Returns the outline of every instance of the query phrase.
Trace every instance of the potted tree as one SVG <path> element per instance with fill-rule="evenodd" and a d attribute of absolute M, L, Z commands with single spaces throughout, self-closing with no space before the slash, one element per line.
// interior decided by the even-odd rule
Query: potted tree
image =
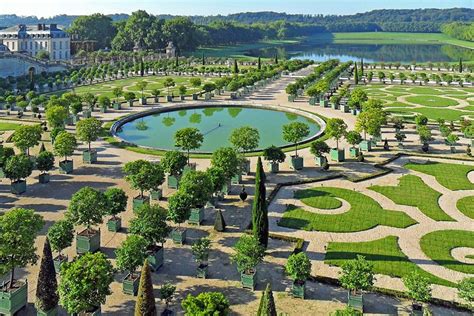
<path fill-rule="evenodd" d="M 224 170 L 219 167 L 211 166 L 206 171 L 207 174 L 212 184 L 212 195 L 209 201 L 212 205 L 213 206 L 215 206 L 216 198 L 219 199 L 223 199 L 223 195 L 227 193 L 223 191 L 223 189 L 226 184 L 227 179 L 226 181 Z"/>
<path fill-rule="evenodd" d="M 110 232 L 117 232 L 122 228 L 121 222 L 121 218 L 117 216 L 119 214 L 125 211 L 127 206 L 127 202 L 128 198 L 126 194 L 123 189 L 117 188 L 109 188 L 104 192 L 105 197 L 106 197 L 108 202 L 108 206 L 106 214 L 112 216 L 107 222 L 107 227 Z"/>
<path fill-rule="evenodd" d="M 186 96 L 187 90 L 186 86 L 182 85 L 181 84 L 178 88 L 181 101 L 184 101 Z"/>
<path fill-rule="evenodd" d="M 127 236 L 127 237 L 115 251 L 117 267 L 122 271 L 127 271 L 128 273 L 122 281 L 122 285 L 123 293 L 135 296 L 137 294 L 140 276 L 136 271 L 138 266 L 142 265 L 146 257 L 147 241 L 141 236 L 132 234 Z"/>
<path fill-rule="evenodd" d="M 22 125 L 13 133 L 12 140 L 15 146 L 23 153 L 29 156 L 29 149 L 39 144 L 43 130 L 40 124 L 36 125 Z"/>
<path fill-rule="evenodd" d="M 364 311 L 364 304 L 362 291 L 369 290 L 373 285 L 375 279 L 374 278 L 373 264 L 369 262 L 362 255 L 357 255 L 357 259 L 349 260 L 342 265 L 342 275 L 340 279 L 341 285 L 348 290 L 348 307 L 356 309 L 363 313 Z"/>
<path fill-rule="evenodd" d="M 258 129 L 248 126 L 244 126 L 233 130 L 230 136 L 229 140 L 234 147 L 241 153 L 242 157 L 244 157 L 245 153 L 254 150 L 258 147 L 260 139 Z M 250 174 L 250 160 L 242 158 L 242 169 L 243 173 L 247 175 Z"/>
<path fill-rule="evenodd" d="M 324 141 L 320 140 L 315 140 L 317 141 L 312 142 L 310 146 L 310 152 L 315 156 L 315 160 L 317 165 L 322 167 L 327 161 L 326 157 L 323 155 L 330 152 L 330 148 Z"/>
<path fill-rule="evenodd" d="M 414 271 L 407 275 L 402 278 L 404 284 L 407 289 L 408 296 L 412 298 L 412 315 L 419 316 L 424 316 L 423 303 L 427 302 L 432 299 L 431 290 L 431 285 L 428 278 L 419 274 L 418 272 Z"/>
<path fill-rule="evenodd" d="M 77 123 L 76 133 L 79 140 L 84 141 L 88 143 L 88 149 L 83 151 L 83 162 L 91 164 L 97 162 L 97 151 L 91 149 L 91 142 L 96 141 L 100 134 L 102 129 L 102 122 L 95 118 L 87 118 Z"/>
<path fill-rule="evenodd" d="M 46 237 L 44 242 L 43 253 L 41 260 L 40 268 L 37 281 L 36 292 L 36 298 L 35 305 L 37 309 L 37 316 L 56 316 L 58 313 L 58 307 L 59 297 L 57 293 L 57 282 L 55 270 L 50 244 L 48 238 Z"/>
<path fill-rule="evenodd" d="M 224 189 L 224 193 L 230 191 L 230 187 L 232 183 L 239 184 L 240 183 L 241 175 L 239 171 L 240 160 L 237 153 L 233 148 L 230 147 L 218 148 L 212 155 L 211 160 L 211 165 L 223 169 L 226 180 L 231 182 L 230 184 L 228 181 L 227 183 Z"/>
<path fill-rule="evenodd" d="M 190 206 L 191 208 L 188 223 L 200 225 L 204 218 L 204 207 L 209 200 L 212 195 L 213 189 L 213 184 L 210 178 L 206 172 L 200 171 L 189 171 L 184 174 L 182 179 L 181 179 L 179 191 L 191 197 Z"/>
<path fill-rule="evenodd" d="M 102 95 L 98 97 L 98 101 L 100 109 L 100 110 L 102 113 L 106 113 L 108 108 L 110 107 L 111 103 L 110 98 L 104 95 Z"/>
<path fill-rule="evenodd" d="M 424 125 L 421 125 L 417 127 L 417 132 L 419 136 L 420 141 L 422 144 L 422 151 L 427 152 L 428 152 L 429 148 L 429 141 L 433 140 L 431 131 L 428 126 Z"/>
<path fill-rule="evenodd" d="M 356 131 L 349 131 L 345 136 L 345 137 L 347 141 L 351 146 L 349 151 L 351 159 L 352 158 L 357 158 L 359 155 L 359 148 L 355 147 L 357 145 L 362 141 L 362 138 L 360 134 Z"/>
<path fill-rule="evenodd" d="M 398 143 L 398 147 L 401 148 L 403 148 L 403 140 L 406 139 L 406 135 L 405 134 L 401 132 L 397 132 L 395 135 L 395 137 Z"/>
<path fill-rule="evenodd" d="M 303 157 L 298 157 L 298 142 L 301 142 L 304 138 L 308 136 L 310 132 L 309 127 L 307 124 L 300 122 L 293 122 L 283 126 L 283 139 L 288 142 L 293 143 L 295 147 L 295 155 L 291 157 L 291 168 L 295 170 L 299 170 L 303 169 L 304 163 Z"/>
<path fill-rule="evenodd" d="M 92 226 L 100 224 L 103 222 L 103 217 L 106 213 L 109 206 L 106 196 L 101 192 L 90 187 L 84 187 L 73 194 L 65 217 L 76 224 L 85 226 L 85 229 L 78 233 L 76 237 L 76 250 L 79 255 L 87 252 L 97 252 L 100 248 L 100 230 L 93 229 Z"/>
<path fill-rule="evenodd" d="M 297 94 L 297 92 L 298 88 L 296 84 L 290 84 L 286 87 L 285 91 L 288 95 L 288 102 L 294 102 L 296 98 Z"/>
<path fill-rule="evenodd" d="M 199 264 L 197 268 L 197 277 L 206 279 L 208 268 L 208 260 L 210 248 L 210 239 L 203 237 L 194 242 L 191 248 L 196 262 Z"/>
<path fill-rule="evenodd" d="M 147 100 L 145 96 L 144 95 L 144 91 L 148 85 L 148 82 L 143 80 L 144 81 L 139 81 L 136 85 L 136 86 L 141 93 L 140 103 L 141 105 L 145 105 L 147 104 Z"/>
<path fill-rule="evenodd" d="M 111 294 L 110 284 L 114 281 L 114 268 L 104 254 L 100 253 L 87 253 L 77 258 L 74 262 L 64 264 L 61 273 L 61 277 L 58 289 L 60 300 L 60 305 L 64 307 L 67 312 L 71 314 L 81 314 L 93 316 L 97 316 L 101 315 L 101 305 L 105 303 L 107 295 Z M 87 282 L 78 282 L 78 280 L 87 280 Z"/>
<path fill-rule="evenodd" d="M 0 271 L 5 272 L 10 271 L 9 280 L 3 283 L 0 293 L 0 314 L 13 315 L 19 310 L 26 306 L 28 293 L 28 281 L 15 280 L 15 269 L 18 267 L 24 267 L 29 264 L 35 264 L 38 258 L 36 253 L 35 240 L 44 223 L 43 218 L 32 210 L 17 208 L 5 212 L 0 217 Z"/>
<path fill-rule="evenodd" d="M 190 81 L 191 86 L 195 89 L 193 90 L 198 90 L 202 83 L 200 78 L 191 78 Z M 199 94 L 195 92 L 192 95 L 193 100 L 198 100 Z"/>
<path fill-rule="evenodd" d="M 56 273 L 59 273 L 62 264 L 68 261 L 67 255 L 61 253 L 63 250 L 71 245 L 74 237 L 74 229 L 73 224 L 68 220 L 60 220 L 51 225 L 48 231 L 47 236 L 50 242 L 52 250 L 58 253 L 58 254 L 53 260 Z"/>
<path fill-rule="evenodd" d="M 263 155 L 265 160 L 269 161 L 268 165 L 271 173 L 278 173 L 279 171 L 279 163 L 285 162 L 286 156 L 282 149 L 278 147 L 272 145 L 263 151 Z"/>
<path fill-rule="evenodd" d="M 218 292 L 203 292 L 195 296 L 190 294 L 183 300 L 181 304 L 186 315 L 229 315 L 229 310 L 230 304 L 226 297 L 222 293 Z"/>
<path fill-rule="evenodd" d="M 131 92 L 125 92 L 123 96 L 124 96 L 124 98 L 128 103 L 129 107 L 133 107 L 133 103 L 136 98 L 136 97 L 135 93 Z"/>
<path fill-rule="evenodd" d="M 190 217 L 190 209 L 193 198 L 184 191 L 178 190 L 175 194 L 170 197 L 169 200 L 168 218 L 179 226 L 171 231 L 171 236 L 174 243 L 179 244 L 184 244 L 186 237 L 186 228 L 180 227 L 180 224 Z"/>
<path fill-rule="evenodd" d="M 0 179 L 5 177 L 4 171 L 6 164 L 7 160 L 11 157 L 15 155 L 15 152 L 13 148 L 9 147 L 4 147 L 4 146 L 0 144 Z"/>
<path fill-rule="evenodd" d="M 26 182 L 25 178 L 31 175 L 33 167 L 33 163 L 24 153 L 19 155 L 13 156 L 8 159 L 4 168 L 4 172 L 5 176 L 11 180 L 11 193 L 19 195 L 26 192 Z"/>
<path fill-rule="evenodd" d="M 170 315 L 174 314 L 170 311 L 168 309 L 171 302 L 176 289 L 176 286 L 173 285 L 169 283 L 165 283 L 160 289 L 160 297 L 165 303 L 165 309 L 162 314 L 162 316 L 166 316 Z"/>
<path fill-rule="evenodd" d="M 459 137 L 455 134 L 451 133 L 446 139 L 446 143 L 450 145 L 451 154 L 456 152 L 455 144 L 456 145 L 459 139 Z"/>
<path fill-rule="evenodd" d="M 173 78 L 166 78 L 164 82 L 163 83 L 164 87 L 168 88 L 167 89 L 167 102 L 172 102 L 173 100 L 173 98 L 171 94 L 170 88 L 175 86 L 175 82 Z"/>
<path fill-rule="evenodd" d="M 166 221 L 168 214 L 166 210 L 157 205 L 149 206 L 151 205 L 144 205 L 135 213 L 135 217 L 130 221 L 130 232 L 133 234 L 139 235 L 143 237 L 147 243 L 147 260 L 151 268 L 156 271 L 164 264 L 164 243 L 171 230 Z"/>
<path fill-rule="evenodd" d="M 157 103 L 159 103 L 159 97 L 161 93 L 162 92 L 158 89 L 153 89 L 151 92 L 154 98 L 154 102 Z"/>
<path fill-rule="evenodd" d="M 382 125 L 386 123 L 386 113 L 382 109 L 382 105 L 379 101 L 375 101 L 371 99 L 364 106 L 364 111 L 357 117 L 355 131 L 364 133 L 364 139 L 359 146 L 362 151 L 371 151 L 372 143 L 376 144 L 377 138 L 380 142 L 381 134 L 381 129 Z M 369 141 L 368 142 L 367 138 L 367 133 L 375 138 Z"/>
<path fill-rule="evenodd" d="M 68 156 L 71 156 L 77 146 L 77 142 L 75 136 L 65 131 L 61 131 L 55 139 L 54 146 L 54 151 L 55 155 L 60 156 L 64 156 L 64 160 L 59 162 L 59 169 L 60 173 L 67 174 L 71 173 L 73 170 L 73 160 L 68 160 Z"/>
<path fill-rule="evenodd" d="M 190 150 L 195 150 L 200 148 L 204 139 L 202 133 L 196 128 L 184 128 L 177 131 L 174 136 L 175 143 L 175 147 L 179 148 L 187 152 L 187 165 L 190 166 Z M 195 166 L 192 166 L 191 169 L 195 169 Z"/>
<path fill-rule="evenodd" d="M 37 169 L 41 172 L 39 176 L 39 183 L 40 183 L 44 184 L 49 182 L 50 180 L 50 174 L 47 172 L 50 171 L 54 166 L 54 156 L 51 152 L 45 151 L 41 152 L 40 152 L 36 160 L 36 165 Z"/>
<path fill-rule="evenodd" d="M 188 162 L 187 156 L 178 151 L 167 151 L 161 161 L 164 170 L 167 174 L 167 184 L 168 188 L 177 189 L 178 187 L 180 177 L 184 169 Z"/>
<path fill-rule="evenodd" d="M 290 255 L 287 262 L 285 266 L 286 271 L 290 276 L 293 280 L 292 288 L 292 292 L 293 296 L 304 299 L 305 293 L 305 283 L 311 272 L 311 263 L 308 257 L 303 251 L 299 253 Z"/>
<path fill-rule="evenodd" d="M 341 119 L 334 118 L 336 119 L 329 119 L 327 122 L 326 131 L 329 137 L 336 139 L 336 148 L 332 148 L 330 151 L 331 160 L 335 161 L 340 162 L 345 160 L 344 149 L 339 150 L 339 140 L 346 135 L 347 126 L 346 123 Z"/>
<path fill-rule="evenodd" d="M 123 88 L 119 87 L 117 87 L 113 89 L 112 93 L 115 97 L 115 99 L 113 103 L 113 108 L 116 110 L 120 110 L 121 108 L 120 102 L 118 101 L 119 97 L 123 95 Z"/>
<path fill-rule="evenodd" d="M 458 287 L 458 293 L 459 297 L 465 300 L 469 306 L 474 307 L 474 278 L 472 277 L 468 277 L 466 278 L 465 278 L 459 282 Z"/>
<path fill-rule="evenodd" d="M 256 267 L 263 260 L 264 254 L 265 249 L 254 236 L 242 235 L 233 249 L 237 252 L 231 256 L 231 261 L 237 264 L 237 268 L 241 275 L 241 282 L 244 288 L 250 288 L 254 291 L 257 279 L 257 271 Z"/>

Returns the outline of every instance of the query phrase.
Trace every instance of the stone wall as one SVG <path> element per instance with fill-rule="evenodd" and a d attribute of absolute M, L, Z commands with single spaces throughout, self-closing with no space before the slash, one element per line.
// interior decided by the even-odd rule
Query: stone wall
<path fill-rule="evenodd" d="M 41 62 L 29 57 L 20 54 L 10 53 L 5 54 L 0 54 L 0 78 L 4 78 L 10 76 L 19 76 L 28 75 L 30 68 L 34 68 L 36 74 L 43 72 L 52 72 L 63 71 L 67 69 L 66 65 L 59 63 L 51 63 Z"/>

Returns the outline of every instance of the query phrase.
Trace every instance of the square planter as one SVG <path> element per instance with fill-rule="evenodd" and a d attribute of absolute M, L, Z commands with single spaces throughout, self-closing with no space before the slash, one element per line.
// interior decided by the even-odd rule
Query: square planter
<path fill-rule="evenodd" d="M 268 162 L 268 167 L 271 173 L 278 173 L 279 171 L 279 163 L 277 162 Z"/>
<path fill-rule="evenodd" d="M 163 195 L 163 190 L 160 188 L 156 188 L 158 189 L 152 190 L 150 192 L 150 196 L 151 200 L 153 200 L 158 201 L 162 199 Z"/>
<path fill-rule="evenodd" d="M 231 181 L 227 181 L 222 188 L 220 192 L 221 193 L 224 195 L 227 195 L 231 193 L 231 191 L 232 187 L 231 189 L 232 184 Z"/>
<path fill-rule="evenodd" d="M 60 161 L 59 164 L 59 173 L 62 174 L 69 174 L 73 172 L 73 161 L 71 160 L 66 160 L 64 161 Z"/>
<path fill-rule="evenodd" d="M 62 264 L 68 261 L 68 257 L 63 255 L 64 256 L 56 256 L 53 260 L 55 271 L 57 275 L 58 273 L 59 275 Z"/>
<path fill-rule="evenodd" d="M 107 227 L 109 232 L 116 232 L 120 231 L 121 227 L 122 227 L 121 222 L 121 218 L 117 217 L 113 218 L 112 218 L 107 221 Z"/>
<path fill-rule="evenodd" d="M 291 156 L 291 163 L 290 168 L 294 170 L 302 170 L 304 165 L 304 162 L 303 157 L 297 156 Z"/>
<path fill-rule="evenodd" d="M 236 100 L 234 99 L 238 99 L 238 97 L 237 93 L 233 92 L 230 94 L 231 99 Z"/>
<path fill-rule="evenodd" d="M 91 111 L 83 111 L 83 118 L 90 118 L 91 116 Z"/>
<path fill-rule="evenodd" d="M 0 290 L 0 314 L 5 315 L 13 315 L 21 309 L 25 307 L 27 303 L 28 289 L 28 282 L 20 282 L 16 282 L 19 287 L 15 288 L 10 291 L 5 292 Z"/>
<path fill-rule="evenodd" d="M 133 107 L 134 100 L 133 102 L 133 100 L 129 100 L 128 103 L 129 107 Z"/>
<path fill-rule="evenodd" d="M 178 189 L 179 182 L 179 178 L 175 176 L 171 175 L 168 175 L 167 178 L 167 185 L 169 189 Z"/>
<path fill-rule="evenodd" d="M 241 169 L 243 175 L 249 175 L 250 173 L 251 166 L 250 164 L 250 160 L 246 159 L 244 159 L 241 166 L 242 167 L 242 171 Z"/>
<path fill-rule="evenodd" d="M 155 96 L 154 99 L 154 101 L 155 103 L 159 103 L 159 96 Z"/>
<path fill-rule="evenodd" d="M 204 207 L 200 207 L 202 208 L 192 208 L 190 212 L 190 216 L 188 220 L 188 223 L 191 224 L 195 224 L 200 225 L 201 223 L 204 219 Z"/>
<path fill-rule="evenodd" d="M 423 316 L 424 314 L 424 310 L 422 305 L 420 304 L 415 303 L 413 304 L 412 305 L 412 309 L 410 315 L 413 316 Z"/>
<path fill-rule="evenodd" d="M 149 252 L 148 258 L 148 262 L 150 266 L 151 269 L 156 272 L 164 263 L 164 248 L 159 246 L 154 246 Z"/>
<path fill-rule="evenodd" d="M 93 230 L 93 234 L 90 234 L 87 230 L 83 230 L 83 231 L 76 235 L 76 252 L 79 254 L 83 254 L 89 252 L 93 253 L 98 251 L 100 248 L 100 243 L 101 239 L 100 234 L 100 230 L 98 231 Z"/>
<path fill-rule="evenodd" d="M 248 288 L 254 290 L 256 285 L 257 278 L 256 277 L 256 271 L 254 271 L 253 274 L 246 274 L 242 272 L 241 275 L 241 281 L 243 288 Z"/>
<path fill-rule="evenodd" d="M 341 111 L 345 113 L 349 113 L 350 111 L 350 107 L 347 105 L 342 105 L 341 107 Z"/>
<path fill-rule="evenodd" d="M 183 174 L 189 171 L 196 171 L 197 165 L 194 163 L 190 163 L 186 165 L 185 165 L 183 169 Z"/>
<path fill-rule="evenodd" d="M 79 123 L 80 119 L 78 115 L 72 115 L 71 118 L 72 118 L 72 122 L 74 125 L 77 124 L 78 121 Z"/>
<path fill-rule="evenodd" d="M 11 193 L 14 194 L 19 195 L 25 192 L 26 192 L 26 181 L 24 180 L 19 180 L 21 181 L 12 182 L 11 185 Z"/>
<path fill-rule="evenodd" d="M 54 316 L 58 315 L 58 306 L 57 306 L 47 311 L 43 311 L 39 309 L 37 309 L 37 316 Z"/>
<path fill-rule="evenodd" d="M 294 95 L 288 95 L 288 102 L 294 102 L 296 98 L 296 96 Z"/>
<path fill-rule="evenodd" d="M 326 100 L 320 100 L 320 106 L 323 107 L 328 107 L 328 101 Z"/>
<path fill-rule="evenodd" d="M 322 167 L 326 161 L 326 158 L 323 156 L 319 156 L 321 157 L 315 157 L 315 162 L 317 166 Z"/>
<path fill-rule="evenodd" d="M 362 141 L 359 145 L 359 147 L 361 151 L 365 151 L 370 152 L 372 149 L 372 145 L 371 141 L 363 140 L 365 141 Z"/>
<path fill-rule="evenodd" d="M 242 175 L 240 174 L 236 174 L 238 175 L 234 175 L 231 179 L 231 184 L 234 185 L 238 185 L 240 184 L 242 180 Z"/>
<path fill-rule="evenodd" d="M 83 163 L 91 164 L 97 162 L 97 152 L 94 150 L 88 151 L 90 150 L 86 150 L 84 151 L 83 152 Z"/>
<path fill-rule="evenodd" d="M 176 228 L 171 231 L 171 238 L 175 244 L 179 244 L 181 245 L 185 243 L 186 237 L 186 229 L 184 228 Z"/>
<path fill-rule="evenodd" d="M 205 93 L 205 97 L 204 95 L 205 99 L 205 101 L 207 101 L 211 100 L 211 94 L 209 93 Z"/>
<path fill-rule="evenodd" d="M 338 149 L 334 148 L 330 150 L 330 156 L 332 161 L 341 162 L 345 160 L 345 156 L 344 151 L 343 149 Z"/>
<path fill-rule="evenodd" d="M 5 174 L 2 168 L 0 168 L 0 179 L 1 179 L 5 178 Z"/>
<path fill-rule="evenodd" d="M 117 102 L 118 103 L 114 103 L 113 106 L 114 110 L 121 110 L 121 104 Z"/>
<path fill-rule="evenodd" d="M 101 107 L 100 110 L 101 113 L 107 113 L 107 107 Z"/>
<path fill-rule="evenodd" d="M 50 174 L 48 173 L 41 173 L 39 176 L 39 183 L 44 184 L 49 183 L 50 181 Z"/>
<path fill-rule="evenodd" d="M 304 299 L 305 297 L 305 282 L 300 283 L 295 281 L 292 284 L 291 292 L 294 298 L 295 297 Z"/>
<path fill-rule="evenodd" d="M 350 156 L 352 158 L 357 158 L 359 154 L 359 148 L 353 147 L 352 146 L 349 150 Z"/>
<path fill-rule="evenodd" d="M 149 204 L 150 202 L 149 198 L 145 196 L 143 198 L 141 197 L 137 197 L 133 198 L 132 207 L 133 211 L 136 211 L 141 207 L 146 204 Z"/>
<path fill-rule="evenodd" d="M 208 265 L 206 264 L 200 264 L 197 268 L 197 277 L 199 278 L 206 279 L 208 272 Z"/>
<path fill-rule="evenodd" d="M 192 99 L 194 100 L 198 100 L 198 96 L 199 98 L 198 94 L 194 93 L 192 95 Z"/>
<path fill-rule="evenodd" d="M 364 309 L 363 296 L 363 294 L 354 294 L 349 291 L 348 292 L 348 307 L 350 307 L 363 313 Z"/>
<path fill-rule="evenodd" d="M 138 274 L 134 276 L 134 278 L 133 279 L 129 273 L 122 281 L 122 285 L 123 293 L 135 296 L 137 295 L 140 278 Z"/>
<path fill-rule="evenodd" d="M 92 311 L 87 312 L 87 314 L 85 315 L 92 316 L 99 316 L 103 315 L 101 313 L 101 308 L 99 307 L 97 308 Z"/>
<path fill-rule="evenodd" d="M 185 96 L 183 95 L 181 95 L 180 98 L 181 101 L 185 101 Z"/>
<path fill-rule="evenodd" d="M 316 98 L 314 97 L 310 97 L 309 100 L 309 105 L 315 106 L 317 102 Z"/>
<path fill-rule="evenodd" d="M 171 103 L 172 101 L 173 103 L 173 97 L 169 95 L 167 96 L 166 97 L 167 102 Z"/>
<path fill-rule="evenodd" d="M 146 97 L 142 97 L 141 99 L 140 97 L 140 104 L 143 105 L 147 105 L 147 101 Z"/>
<path fill-rule="evenodd" d="M 335 103 L 331 104 L 331 107 L 335 110 L 339 110 L 339 108 L 340 108 L 338 103 Z"/>

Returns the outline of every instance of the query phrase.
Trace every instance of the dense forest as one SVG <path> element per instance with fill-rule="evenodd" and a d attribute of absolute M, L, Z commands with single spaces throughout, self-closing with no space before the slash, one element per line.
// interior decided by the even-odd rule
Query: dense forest
<path fill-rule="evenodd" d="M 451 23 L 443 25 L 441 29 L 443 33 L 444 33 L 454 38 L 467 41 L 474 41 L 474 23 L 470 23 L 454 22 L 455 23 Z"/>

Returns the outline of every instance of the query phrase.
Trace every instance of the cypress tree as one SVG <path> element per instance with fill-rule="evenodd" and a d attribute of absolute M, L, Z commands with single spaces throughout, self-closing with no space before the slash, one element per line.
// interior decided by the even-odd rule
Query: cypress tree
<path fill-rule="evenodd" d="M 279 60 L 278 62 L 278 56 L 279 55 L 275 54 L 275 60 L 274 58 L 275 64 L 278 64 Z"/>
<path fill-rule="evenodd" d="M 355 85 L 357 85 L 359 81 L 358 71 L 357 64 L 358 63 L 355 63 L 354 72 L 354 79 Z"/>
<path fill-rule="evenodd" d="M 252 210 L 252 221 L 253 235 L 258 239 L 260 244 L 266 248 L 268 244 L 269 227 L 268 220 L 268 213 L 266 197 L 265 176 L 260 156 L 258 159 L 255 182 L 255 192 Z"/>
<path fill-rule="evenodd" d="M 463 71 L 463 65 L 462 58 L 460 58 L 459 63 L 459 72 L 462 73 Z"/>
<path fill-rule="evenodd" d="M 219 232 L 224 232 L 226 228 L 226 224 L 224 218 L 220 209 L 219 208 L 216 212 L 215 222 L 214 226 L 214 230 L 218 231 Z"/>
<path fill-rule="evenodd" d="M 205 56 L 203 52 L 202 57 L 202 65 L 203 65 L 207 64 L 205 62 Z"/>
<path fill-rule="evenodd" d="M 238 74 L 239 73 L 239 69 L 238 65 L 237 60 L 234 60 L 234 68 L 233 70 L 234 74 Z"/>
<path fill-rule="evenodd" d="M 276 307 L 273 296 L 273 294 L 271 289 L 271 285 L 268 283 L 266 288 L 262 295 L 260 302 L 259 308 L 256 316 L 277 316 Z"/>
<path fill-rule="evenodd" d="M 37 309 L 45 312 L 49 311 L 53 309 L 58 306 L 59 297 L 57 293 L 57 286 L 56 274 L 49 240 L 47 236 L 44 243 L 43 254 L 41 261 L 36 290 L 36 302 L 35 304 Z"/>
<path fill-rule="evenodd" d="M 179 66 L 179 59 L 178 54 L 176 54 L 175 59 L 175 67 L 178 68 Z"/>
<path fill-rule="evenodd" d="M 140 279 L 137 301 L 136 302 L 134 316 L 153 316 L 157 314 L 154 295 L 153 290 L 153 285 L 151 277 L 150 268 L 147 258 L 143 264 Z"/>
<path fill-rule="evenodd" d="M 363 59 L 361 59 L 360 64 L 361 73 L 360 74 L 362 78 L 364 75 L 364 64 Z"/>
<path fill-rule="evenodd" d="M 261 57 L 258 57 L 258 70 L 261 70 Z"/>
<path fill-rule="evenodd" d="M 142 78 L 144 75 L 144 64 L 142 59 L 140 62 L 140 74 Z"/>
<path fill-rule="evenodd" d="M 41 153 L 45 151 L 46 151 L 44 143 L 41 143 L 40 150 L 39 148 L 39 153 Z"/>

